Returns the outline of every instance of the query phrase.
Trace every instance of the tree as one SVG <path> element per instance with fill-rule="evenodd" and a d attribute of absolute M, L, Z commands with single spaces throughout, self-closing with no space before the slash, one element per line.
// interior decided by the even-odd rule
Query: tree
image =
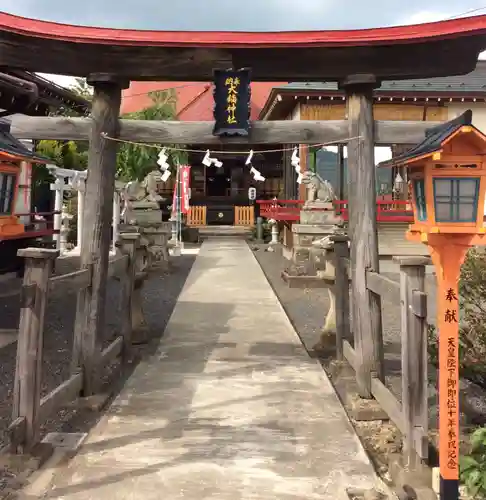
<path fill-rule="evenodd" d="M 88 84 L 85 78 L 75 78 L 75 83 L 69 87 L 70 90 L 81 97 L 91 102 L 93 95 L 93 90 Z"/>
<path fill-rule="evenodd" d="M 119 148 L 117 160 L 117 177 L 126 181 L 137 180 L 141 180 L 151 171 L 157 166 L 158 149 L 136 144 L 131 144 L 125 143 Z M 173 88 L 168 90 L 152 92 L 148 94 L 152 102 L 150 106 L 140 111 L 124 115 L 124 118 L 139 120 L 174 120 L 176 116 L 177 95 Z M 175 151 L 170 149 L 170 145 L 167 145 L 167 153 L 169 157 L 169 164 L 173 165 L 180 164 L 187 162 L 187 153 L 182 151 Z"/>
<path fill-rule="evenodd" d="M 55 164 L 64 168 L 74 170 L 85 170 L 87 167 L 87 151 L 80 151 L 76 142 L 72 141 L 41 140 L 37 145 L 36 149 L 38 153 L 45 157 L 52 159 Z"/>
<path fill-rule="evenodd" d="M 68 87 L 68 90 L 87 101 L 91 102 L 93 97 L 93 90 L 87 83 L 86 78 L 75 78 L 75 83 L 74 83 Z M 75 117 L 80 115 L 79 111 L 66 107 L 62 106 L 52 110 L 50 114 L 52 116 L 58 116 Z"/>
<path fill-rule="evenodd" d="M 83 170 L 87 169 L 88 159 L 88 141 L 69 141 L 41 140 L 35 145 L 35 149 L 39 154 L 52 160 L 52 163 L 60 167 L 73 170 Z M 32 179 L 32 194 L 34 202 L 34 206 L 43 205 L 47 198 L 50 198 L 49 184 L 55 180 L 46 167 L 42 165 L 36 165 Z M 83 98 L 89 101 L 92 99 L 92 91 L 84 78 L 75 78 L 76 83 L 71 86 L 69 90 Z M 80 116 L 78 111 L 62 107 L 51 112 L 51 115 L 64 116 Z"/>

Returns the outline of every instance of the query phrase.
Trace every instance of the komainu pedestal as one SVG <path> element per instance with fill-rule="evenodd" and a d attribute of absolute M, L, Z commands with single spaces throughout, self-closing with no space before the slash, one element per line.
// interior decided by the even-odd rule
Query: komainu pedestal
<path fill-rule="evenodd" d="M 318 278 L 326 273 L 326 265 L 325 252 L 321 247 L 312 244 L 316 241 L 319 241 L 329 235 L 334 233 L 336 229 L 343 225 L 343 220 L 335 214 L 333 203 L 327 202 L 314 201 L 306 204 L 301 211 L 300 218 L 300 223 L 292 225 L 293 243 L 291 262 L 288 271 L 289 276 L 305 276 Z"/>

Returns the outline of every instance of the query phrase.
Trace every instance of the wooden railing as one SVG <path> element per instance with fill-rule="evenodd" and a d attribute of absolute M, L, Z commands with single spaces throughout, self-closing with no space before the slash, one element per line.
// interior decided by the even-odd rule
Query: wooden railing
<path fill-rule="evenodd" d="M 366 271 L 366 295 L 350 307 L 349 285 L 353 275 L 349 258 L 348 242 L 346 237 L 335 237 L 335 281 L 334 290 L 336 301 L 336 354 L 339 360 L 346 359 L 355 372 L 358 385 L 365 392 L 369 391 L 399 430 L 403 437 L 404 462 L 411 465 L 428 457 L 427 320 L 427 304 L 425 290 L 425 266 L 430 263 L 427 257 L 395 257 L 395 261 L 400 267 L 400 283 L 378 273 Z M 384 367 L 384 346 L 381 321 L 371 320 L 371 329 L 361 327 L 359 334 L 350 321 L 350 308 L 356 316 L 359 308 L 367 309 L 361 314 L 375 319 L 375 312 L 371 309 L 376 302 L 373 298 L 383 296 L 401 306 L 401 403 L 385 384 Z M 380 310 L 378 318 L 382 318 Z"/>
<path fill-rule="evenodd" d="M 300 221 L 300 212 L 305 201 L 301 200 L 280 200 L 257 200 L 256 202 L 260 207 L 260 216 L 268 219 L 272 219 L 280 221 Z"/>
<path fill-rule="evenodd" d="M 187 216 L 187 225 L 192 226 L 206 226 L 206 220 L 207 206 L 190 206 Z"/>
<path fill-rule="evenodd" d="M 254 226 L 255 222 L 254 211 L 254 206 L 235 206 L 235 213 L 234 224 L 238 226 L 238 225 L 243 226 Z"/>
<path fill-rule="evenodd" d="M 377 216 L 377 222 L 413 222 L 414 220 L 412 208 L 410 201 L 406 200 L 377 200 L 376 204 Z M 348 200 L 336 200 L 332 203 L 336 206 L 336 211 L 343 219 L 347 221 L 349 216 L 348 205 Z"/>
<path fill-rule="evenodd" d="M 305 201 L 301 200 L 277 200 L 257 200 L 257 203 L 260 207 L 260 215 L 265 218 L 283 221 L 295 222 L 300 220 L 300 212 Z M 413 212 L 410 202 L 406 200 L 377 200 L 377 222 L 413 222 Z M 336 213 L 346 221 L 348 220 L 348 200 L 336 200 L 332 203 L 336 206 Z"/>
<path fill-rule="evenodd" d="M 27 238 L 38 238 L 46 236 L 50 236 L 58 233 L 59 231 L 54 229 L 54 216 L 62 213 L 58 211 L 51 211 L 49 212 L 40 212 L 18 213 L 13 214 L 13 217 L 17 218 L 22 217 L 29 217 L 30 222 L 25 225 L 24 232 L 15 234 L 2 234 L 0 229 L 0 240 L 13 240 Z M 42 220 L 36 220 L 35 216 L 44 218 Z"/>
<path fill-rule="evenodd" d="M 121 319 L 121 332 L 105 349 L 100 350 L 98 343 L 92 339 L 93 333 L 86 327 L 89 310 L 81 306 L 80 298 L 91 286 L 93 278 L 91 268 L 81 269 L 64 275 L 52 276 L 53 264 L 59 254 L 57 250 L 33 248 L 19 250 L 18 256 L 25 258 L 25 272 L 21 293 L 21 308 L 19 324 L 12 421 L 9 430 L 11 449 L 13 453 L 28 453 L 39 440 L 40 426 L 61 407 L 78 398 L 83 394 L 88 380 L 99 376 L 102 369 L 120 355 L 123 361 L 127 361 L 131 353 L 132 339 L 132 302 L 136 272 L 136 251 L 140 236 L 136 233 L 121 234 L 121 255 L 116 256 L 109 264 L 108 276 L 118 278 L 121 284 L 119 311 Z M 72 359 L 72 368 L 70 377 L 46 395 L 41 398 L 41 386 L 43 367 L 43 336 L 45 313 L 51 291 L 65 286 L 78 291 L 78 305 L 76 313 Z"/>

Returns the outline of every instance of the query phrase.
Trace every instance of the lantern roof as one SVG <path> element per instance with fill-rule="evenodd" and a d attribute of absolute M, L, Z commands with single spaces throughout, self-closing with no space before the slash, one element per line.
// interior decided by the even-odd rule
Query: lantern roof
<path fill-rule="evenodd" d="M 391 167 L 403 165 L 431 156 L 434 153 L 441 151 L 445 145 L 463 129 L 463 127 L 467 127 L 468 131 L 473 131 L 476 135 L 486 142 L 486 136 L 472 124 L 472 110 L 468 110 L 454 119 L 426 130 L 426 136 L 424 140 L 399 156 L 378 164 L 378 167 Z"/>
<path fill-rule="evenodd" d="M 24 146 L 23 144 L 10 133 L 10 123 L 4 119 L 0 119 L 0 160 L 3 154 L 4 155 L 16 161 L 24 161 L 36 163 L 49 163 L 52 161 L 44 156 L 37 155 Z"/>

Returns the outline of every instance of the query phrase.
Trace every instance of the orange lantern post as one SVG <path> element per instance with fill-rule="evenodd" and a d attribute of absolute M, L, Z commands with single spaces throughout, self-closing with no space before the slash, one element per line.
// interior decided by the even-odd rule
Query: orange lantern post
<path fill-rule="evenodd" d="M 438 288 L 437 326 L 439 335 L 439 436 L 440 500 L 457 500 L 459 495 L 459 300 L 458 284 L 461 266 L 470 247 L 485 244 L 484 211 L 486 184 L 486 136 L 472 125 L 472 112 L 468 111 L 456 119 L 429 130 L 424 141 L 400 156 L 386 162 L 387 166 L 406 165 L 412 187 L 412 202 L 415 222 L 409 226 L 406 239 L 422 242 L 428 246 L 436 271 Z"/>

